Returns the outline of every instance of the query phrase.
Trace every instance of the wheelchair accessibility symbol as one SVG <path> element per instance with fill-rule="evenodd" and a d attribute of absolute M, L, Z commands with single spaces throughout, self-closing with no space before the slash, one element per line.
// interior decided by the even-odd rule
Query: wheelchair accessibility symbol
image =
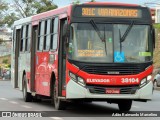
<path fill-rule="evenodd" d="M 124 52 L 116 52 L 118 51 L 114 52 L 114 62 L 124 62 L 125 57 L 124 56 Z"/>

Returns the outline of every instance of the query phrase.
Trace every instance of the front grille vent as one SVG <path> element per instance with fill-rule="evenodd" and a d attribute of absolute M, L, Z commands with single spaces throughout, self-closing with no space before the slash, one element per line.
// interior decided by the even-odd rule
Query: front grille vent
<path fill-rule="evenodd" d="M 84 71 L 90 74 L 106 75 L 131 75 L 138 74 L 143 71 L 144 71 L 145 68 L 139 65 L 127 65 L 123 64 L 125 65 L 121 64 L 123 65 L 119 65 L 105 66 L 93 66 L 95 65 L 89 66 L 84 66 L 82 69 L 82 71 Z"/>

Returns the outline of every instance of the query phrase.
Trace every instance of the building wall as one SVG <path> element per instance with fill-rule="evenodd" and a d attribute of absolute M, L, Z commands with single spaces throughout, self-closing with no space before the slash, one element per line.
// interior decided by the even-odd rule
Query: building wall
<path fill-rule="evenodd" d="M 156 23 L 160 23 L 160 6 L 156 6 L 156 12 L 155 21 Z"/>

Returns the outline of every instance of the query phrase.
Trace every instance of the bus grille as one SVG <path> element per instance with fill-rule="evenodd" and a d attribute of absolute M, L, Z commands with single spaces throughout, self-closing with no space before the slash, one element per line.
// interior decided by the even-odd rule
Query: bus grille
<path fill-rule="evenodd" d="M 125 87 L 101 87 L 97 86 L 99 87 L 95 86 L 88 86 L 87 88 L 89 89 L 90 93 L 99 94 L 106 94 L 106 92 L 105 92 L 107 88 L 111 89 L 109 88 L 115 88 L 120 89 L 120 94 L 135 94 L 136 90 L 139 89 L 139 86 L 135 86 Z"/>
<path fill-rule="evenodd" d="M 145 71 L 143 70 L 147 67 L 146 66 L 136 65 L 120 65 L 104 66 L 97 66 L 91 65 L 93 66 L 84 66 L 82 69 L 82 71 L 84 71 L 90 74 L 106 75 L 129 75 L 138 74 L 143 71 Z"/>

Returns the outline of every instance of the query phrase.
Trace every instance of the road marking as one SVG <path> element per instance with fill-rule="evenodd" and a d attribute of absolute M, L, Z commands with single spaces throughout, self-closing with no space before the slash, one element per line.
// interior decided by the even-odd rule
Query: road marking
<path fill-rule="evenodd" d="M 20 105 L 23 107 L 28 108 L 32 108 L 32 107 L 25 105 Z"/>
<path fill-rule="evenodd" d="M 139 108 L 141 107 L 135 106 L 131 106 L 135 108 Z"/>
<path fill-rule="evenodd" d="M 19 104 L 17 102 L 13 101 L 8 101 L 13 104 Z"/>
<path fill-rule="evenodd" d="M 2 100 L 9 100 L 5 98 L 4 98 L 0 98 Z"/>
<path fill-rule="evenodd" d="M 62 118 L 58 117 L 50 117 L 51 119 L 58 120 L 64 120 Z"/>

